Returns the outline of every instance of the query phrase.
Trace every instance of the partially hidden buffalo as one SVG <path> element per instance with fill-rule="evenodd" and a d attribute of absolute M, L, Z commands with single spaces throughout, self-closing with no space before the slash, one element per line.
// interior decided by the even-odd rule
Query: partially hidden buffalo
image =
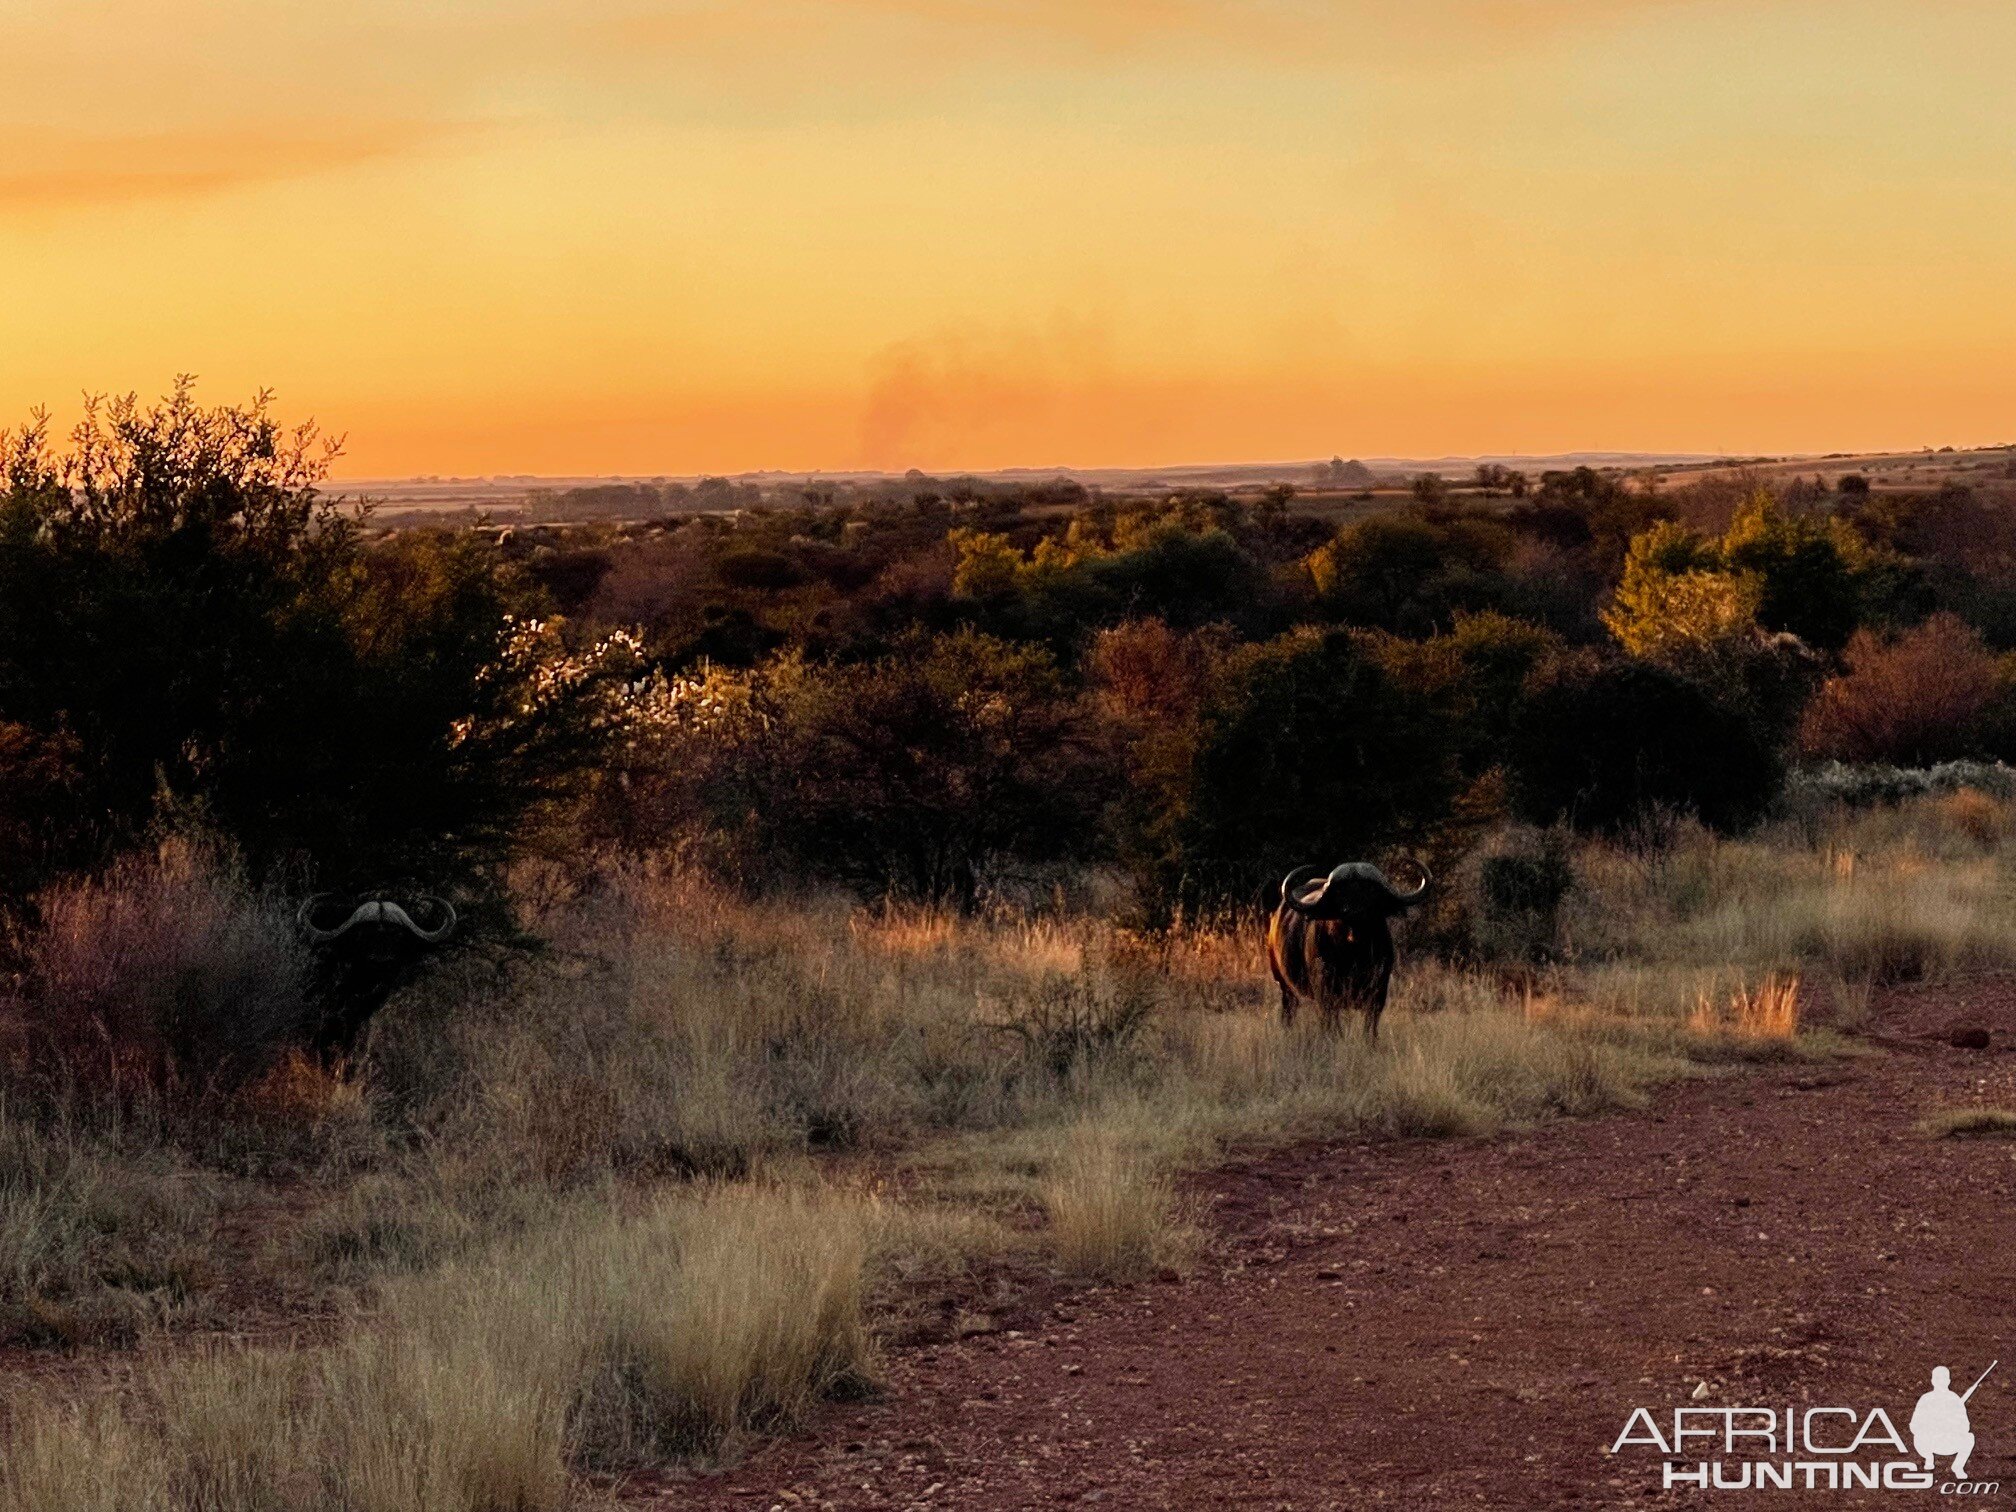
<path fill-rule="evenodd" d="M 319 1013 L 310 1046 L 315 1055 L 331 1065 L 350 1059 L 371 1020 L 395 991 L 414 977 L 428 955 L 453 935 L 459 921 L 454 907 L 443 899 L 422 893 L 403 902 L 377 896 L 349 902 L 334 894 L 319 894 L 301 905 L 298 923 L 315 955 L 314 988 Z"/>
<path fill-rule="evenodd" d="M 1430 881 L 1426 867 L 1413 862 L 1421 877 L 1418 885 L 1406 893 L 1395 888 L 1375 865 L 1348 861 L 1325 874 L 1317 867 L 1299 867 L 1285 878 L 1267 930 L 1268 965 L 1280 989 L 1282 1021 L 1292 1025 L 1299 999 L 1312 1002 L 1332 1029 L 1346 1008 L 1362 1013 L 1374 1040 L 1386 1002 L 1396 953 L 1388 921 L 1423 899 Z"/>

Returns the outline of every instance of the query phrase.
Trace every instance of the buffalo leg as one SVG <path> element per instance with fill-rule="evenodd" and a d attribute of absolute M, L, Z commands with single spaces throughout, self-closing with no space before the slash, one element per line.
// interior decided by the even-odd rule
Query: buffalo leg
<path fill-rule="evenodd" d="M 1366 1019 L 1369 1039 L 1376 1048 L 1379 1038 L 1379 1024 L 1385 1008 L 1391 979 L 1382 979 L 1377 984 L 1366 1007 Z"/>
<path fill-rule="evenodd" d="M 1296 1007 L 1295 994 L 1285 982 L 1279 984 L 1281 1000 L 1280 1011 L 1283 1027 L 1292 1028 L 1295 1019 Z"/>

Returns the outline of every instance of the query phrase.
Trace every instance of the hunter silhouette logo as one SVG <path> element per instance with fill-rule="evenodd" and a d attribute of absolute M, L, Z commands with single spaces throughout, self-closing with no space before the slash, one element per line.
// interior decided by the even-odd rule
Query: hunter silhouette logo
<path fill-rule="evenodd" d="M 1636 1407 L 1610 1449 L 1612 1456 L 1639 1445 L 1663 1455 L 1662 1482 L 1666 1489 L 1762 1490 L 1766 1489 L 1936 1491 L 1942 1495 L 1994 1495 L 2000 1483 L 1967 1480 L 1968 1464 L 1977 1444 L 1968 1404 L 1998 1364 L 1992 1361 L 1963 1393 L 1951 1389 L 1951 1371 L 1942 1364 L 1930 1370 L 1931 1389 L 1919 1396 L 1908 1421 L 1909 1444 L 1884 1407 L 1818 1406 L 1796 1407 L 1685 1405 L 1671 1410 L 1670 1428 L 1648 1408 Z M 1948 1460 L 1951 1472 L 1943 1479 L 1936 1470 L 1938 1460 Z M 1710 1393 L 1705 1382 L 1694 1392 L 1693 1403 Z"/>
<path fill-rule="evenodd" d="M 1965 1479 L 1967 1462 L 1975 1444 L 1966 1403 L 1998 1363 L 1997 1359 L 1965 1392 L 1957 1395 L 1950 1389 L 1950 1371 L 1942 1364 L 1931 1372 L 1932 1389 L 1920 1397 L 1909 1422 L 1914 1449 L 1922 1456 L 1926 1470 L 1932 1471 L 1935 1457 L 1952 1456 L 1951 1473 L 1957 1482 Z"/>

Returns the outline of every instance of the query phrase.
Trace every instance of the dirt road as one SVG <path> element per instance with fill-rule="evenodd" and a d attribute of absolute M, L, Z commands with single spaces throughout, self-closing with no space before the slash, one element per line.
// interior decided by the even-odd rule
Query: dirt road
<path fill-rule="evenodd" d="M 1215 1174 L 1196 1189 L 1217 1240 L 1210 1260 L 1185 1281 L 1076 1294 L 1016 1328 L 893 1354 L 890 1390 L 877 1402 L 830 1409 L 808 1434 L 763 1445 L 735 1470 L 664 1488 L 681 1507 L 1031 1508 L 1104 1503 L 1118 1508 L 1623 1507 L 1663 1505 L 1900 1506 L 1937 1492 L 1667 1492 L 1656 1447 L 1609 1449 L 1639 1405 L 1670 1429 L 1674 1407 L 1882 1408 L 1902 1433 L 1933 1365 L 1949 1364 L 1959 1389 L 1998 1355 L 2004 1363 L 1969 1403 L 1978 1444 L 1968 1478 L 2003 1483 L 1985 1506 L 2016 1495 L 2016 1139 L 1929 1139 L 1913 1126 L 1935 1104 L 1986 1100 L 2016 1107 L 2016 981 L 1893 995 L 1878 1016 L 1880 1053 L 1838 1063 L 1772 1070 L 1670 1090 L 1651 1109 L 1491 1139 L 1296 1149 Z M 1945 1042 L 1961 1026 L 1992 1029 L 1991 1049 L 1962 1050 Z M 1751 1454 L 1723 1456 L 1730 1474 Z"/>

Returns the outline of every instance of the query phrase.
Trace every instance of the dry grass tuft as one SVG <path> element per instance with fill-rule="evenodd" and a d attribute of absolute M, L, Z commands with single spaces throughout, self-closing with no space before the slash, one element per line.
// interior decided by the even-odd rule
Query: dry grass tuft
<path fill-rule="evenodd" d="M 1194 1231 L 1178 1217 L 1173 1182 L 1144 1151 L 1128 1148 L 1113 1130 L 1090 1122 L 1074 1125 L 1063 1137 L 1064 1148 L 1040 1186 L 1040 1199 L 1049 1219 L 1048 1239 L 1061 1269 L 1070 1276 L 1107 1281 L 1132 1280 L 1183 1260 L 1194 1242 Z"/>
<path fill-rule="evenodd" d="M 864 1391 L 877 1376 L 876 1356 L 863 1311 L 866 1263 L 880 1215 L 872 1202 L 791 1191 L 736 1186 L 603 1235 L 600 1249 L 570 1246 L 561 1281 L 585 1290 L 584 1365 L 573 1408 L 573 1434 L 579 1457 L 600 1467 L 647 1463 L 669 1456 L 715 1453 L 737 1433 L 789 1426 L 822 1398 Z"/>
<path fill-rule="evenodd" d="M 1918 1126 L 1921 1132 L 1933 1137 L 1968 1137 L 1989 1136 L 2016 1137 L 2016 1110 L 1995 1106 L 1972 1105 L 1942 1108 L 1927 1116 Z"/>
<path fill-rule="evenodd" d="M 2008 804 L 1976 788 L 1964 787 L 1935 801 L 1934 810 L 1940 822 L 1968 838 L 1984 849 L 1993 849 L 2010 834 L 2011 812 Z"/>
<path fill-rule="evenodd" d="M 1799 996 L 1801 980 L 1796 976 L 1782 977 L 1772 974 L 1754 987 L 1739 986 L 1731 996 L 1720 1001 L 1704 993 L 1687 1019 L 1689 1030 L 1703 1036 L 1723 1035 L 1739 1040 L 1789 1041 L 1797 1036 L 1800 1026 Z"/>
<path fill-rule="evenodd" d="M 50 1072 L 89 1091 L 120 1093 L 171 1083 L 197 1092 L 257 1070 L 272 1048 L 301 1033 L 306 1021 L 308 956 L 283 899 L 250 887 L 230 856 L 207 844 L 176 839 L 152 853 L 124 857 L 98 876 L 58 885 L 37 898 L 43 924 L 26 951 L 27 1020 L 35 1030 L 30 1046 Z"/>
<path fill-rule="evenodd" d="M 256 1122 L 295 1126 L 317 1132 L 362 1122 L 370 1116 L 362 1082 L 345 1075 L 340 1068 L 328 1068 L 299 1050 L 290 1051 L 237 1093 L 238 1110 Z"/>

